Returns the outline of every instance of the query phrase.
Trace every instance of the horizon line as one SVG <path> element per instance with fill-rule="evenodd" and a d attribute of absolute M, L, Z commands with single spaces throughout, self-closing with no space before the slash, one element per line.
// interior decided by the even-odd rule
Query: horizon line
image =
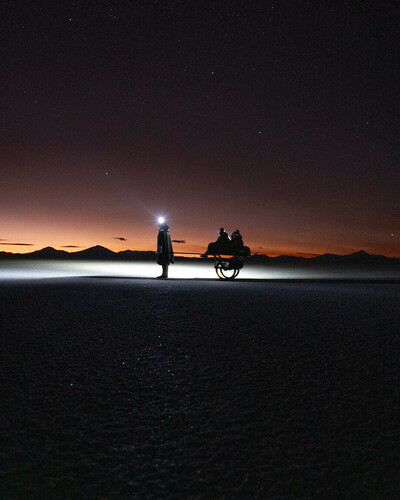
<path fill-rule="evenodd" d="M 129 249 L 116 251 L 110 249 L 102 245 L 97 244 L 86 248 L 72 245 L 64 246 L 59 246 L 60 250 L 49 245 L 37 250 L 22 253 L 16 252 L 0 251 L 0 254 L 6 254 L 23 256 L 24 255 L 31 255 L 46 249 L 51 249 L 59 252 L 63 252 L 72 255 L 98 247 L 106 250 L 116 255 L 126 252 L 147 253 L 156 253 L 156 250 L 133 250 Z M 363 253 L 373 257 L 383 257 L 389 259 L 399 259 L 400 257 L 389 257 L 383 254 L 371 254 L 364 250 L 361 249 L 347 254 L 338 254 L 327 252 L 318 254 L 312 253 L 302 252 L 282 254 L 276 254 L 272 257 L 266 253 L 257 252 L 250 255 L 250 257 L 263 256 L 274 259 L 280 257 L 290 257 L 307 259 L 307 260 L 327 255 L 331 255 L 341 257 L 351 256 L 351 255 Z M 179 255 L 201 255 L 201 253 L 193 252 L 183 252 L 175 251 L 174 254 Z M 65 250 L 65 248 L 80 248 L 80 250 L 70 251 Z"/>

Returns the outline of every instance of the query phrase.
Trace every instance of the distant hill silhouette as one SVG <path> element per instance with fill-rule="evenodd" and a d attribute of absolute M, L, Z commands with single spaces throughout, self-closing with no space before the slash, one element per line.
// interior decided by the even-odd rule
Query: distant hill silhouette
<path fill-rule="evenodd" d="M 46 247 L 42 249 L 32 252 L 28 254 L 20 254 L 23 255 L 28 255 L 32 258 L 54 259 L 61 258 L 68 258 L 69 254 L 68 252 L 61 250 L 57 250 L 52 247 Z"/>
<path fill-rule="evenodd" d="M 74 260 L 144 260 L 155 259 L 156 253 L 152 251 L 134 251 L 128 250 L 117 252 L 115 252 L 99 245 L 94 246 L 80 251 L 68 252 L 64 250 L 57 250 L 51 247 L 46 247 L 40 250 L 23 254 L 7 252 L 0 252 L 0 259 L 38 259 L 55 260 L 59 259 Z"/>
<path fill-rule="evenodd" d="M 72 252 L 75 258 L 79 253 L 79 257 L 85 259 L 90 259 L 101 260 L 105 259 L 107 260 L 116 256 L 116 253 L 100 245 L 96 245 L 96 246 L 85 249 L 77 252 Z"/>
<path fill-rule="evenodd" d="M 250 258 L 251 261 L 260 263 L 273 263 L 290 264 L 303 263 L 327 265 L 378 265 L 400 264 L 400 258 L 392 258 L 381 255 L 372 255 L 362 250 L 360 251 L 346 255 L 338 255 L 329 253 L 313 257 L 307 258 L 296 256 L 289 256 L 285 255 L 274 257 L 269 257 L 266 255 L 255 255 Z"/>
<path fill-rule="evenodd" d="M 24 254 L 7 252 L 0 252 L 0 259 L 38 259 L 55 260 L 59 259 L 72 260 L 123 260 L 127 261 L 142 260 L 154 260 L 156 256 L 155 251 L 136 251 L 128 250 L 116 252 L 99 245 L 79 251 L 69 252 L 62 250 L 57 250 L 51 247 L 46 247 L 40 250 Z M 342 265 L 400 265 L 400 258 L 391 258 L 381 255 L 372 255 L 362 250 L 348 255 L 337 255 L 328 253 L 314 257 L 307 258 L 298 256 L 291 256 L 285 255 L 274 257 L 270 257 L 264 254 L 257 254 L 250 257 L 248 261 L 257 264 L 280 264 L 293 265 L 301 263 L 305 264 Z M 186 260 L 188 257 L 177 256 L 179 260 Z"/>

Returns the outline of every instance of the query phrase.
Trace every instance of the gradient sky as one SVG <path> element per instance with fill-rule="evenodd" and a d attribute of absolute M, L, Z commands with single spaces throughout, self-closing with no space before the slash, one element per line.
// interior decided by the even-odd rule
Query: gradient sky
<path fill-rule="evenodd" d="M 166 215 L 173 238 L 187 242 L 174 244 L 175 251 L 202 252 L 223 225 L 230 233 L 238 227 L 253 253 L 290 254 L 350 253 L 359 250 L 400 257 L 400 195 L 398 90 L 399 72 L 396 2 L 279 0 L 207 1 L 29 1 L 20 2 L 3 0 L 0 6 L 1 50 L 0 251 L 29 252 L 45 246 L 79 248 L 100 244 L 116 251 L 126 249 L 155 250 L 157 229 L 156 216 Z"/>

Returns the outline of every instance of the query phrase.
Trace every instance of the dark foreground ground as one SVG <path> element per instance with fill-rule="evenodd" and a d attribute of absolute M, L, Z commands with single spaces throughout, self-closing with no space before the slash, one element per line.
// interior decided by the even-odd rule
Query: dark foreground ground
<path fill-rule="evenodd" d="M 398 453 L 400 438 L 399 410 L 400 382 L 400 286 L 396 284 L 328 283 L 273 283 L 132 279 L 74 278 L 61 280 L 19 281 L 0 284 L 1 418 L 1 449 L 0 498 L 398 498 L 400 494 Z"/>

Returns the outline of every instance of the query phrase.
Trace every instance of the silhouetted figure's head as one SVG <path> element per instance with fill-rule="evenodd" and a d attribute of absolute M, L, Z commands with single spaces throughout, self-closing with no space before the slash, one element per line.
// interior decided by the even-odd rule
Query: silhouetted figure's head
<path fill-rule="evenodd" d="M 226 230 L 222 227 L 221 229 L 220 227 L 219 233 L 220 235 L 224 233 L 225 231 Z"/>
<path fill-rule="evenodd" d="M 243 238 L 238 229 L 236 229 L 236 230 L 232 232 L 231 239 L 235 244 L 236 245 L 240 245 L 244 244 L 242 242 Z"/>
<path fill-rule="evenodd" d="M 164 217 L 159 217 L 158 220 L 160 228 L 169 229 L 169 227 L 167 223 L 167 222 Z"/>

